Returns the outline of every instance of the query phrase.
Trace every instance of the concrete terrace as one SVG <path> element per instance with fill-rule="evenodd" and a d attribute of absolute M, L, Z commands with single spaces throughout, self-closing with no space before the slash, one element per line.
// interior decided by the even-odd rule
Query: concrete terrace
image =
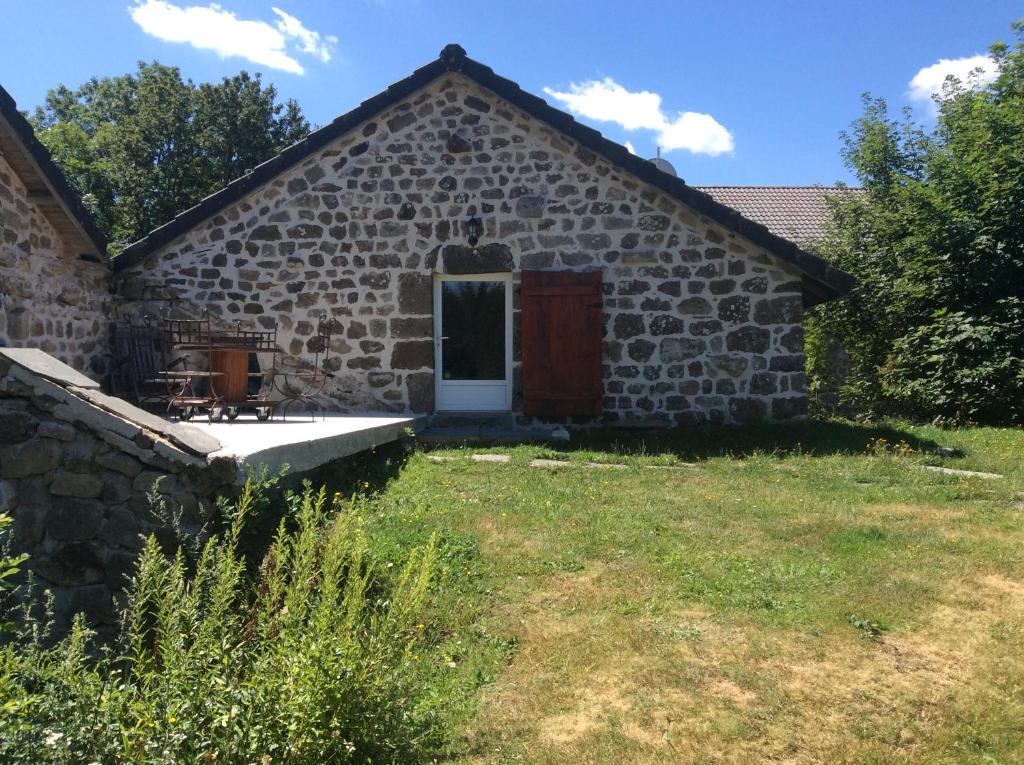
<path fill-rule="evenodd" d="M 208 422 L 200 418 L 188 423 L 219 441 L 222 447 L 211 454 L 211 458 L 232 458 L 238 466 L 240 482 L 244 481 L 248 466 L 266 465 L 270 471 L 277 471 L 287 464 L 290 474 L 303 473 L 331 461 L 353 455 L 399 439 L 408 428 L 416 429 L 419 417 L 366 414 L 328 414 L 323 419 L 298 416 L 285 420 L 277 419 L 259 423 L 253 415 L 243 415 L 233 422 Z"/>

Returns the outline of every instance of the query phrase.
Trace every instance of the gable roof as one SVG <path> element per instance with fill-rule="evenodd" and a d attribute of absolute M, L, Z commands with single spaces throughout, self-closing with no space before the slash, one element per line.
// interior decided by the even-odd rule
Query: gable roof
<path fill-rule="evenodd" d="M 842 296 L 853 286 L 852 277 L 736 211 L 631 153 L 623 146 L 604 138 L 598 131 L 579 123 L 570 115 L 547 104 L 544 100 L 521 89 L 517 83 L 499 76 L 490 68 L 468 57 L 461 46 L 451 43 L 442 50 L 439 57 L 308 136 L 224 187 L 125 249 L 114 261 L 115 272 L 133 266 L 161 246 L 209 218 L 323 147 L 447 73 L 459 73 L 535 118 L 557 130 L 582 146 L 721 225 L 745 237 L 803 273 L 805 303 L 810 305 Z"/>
<path fill-rule="evenodd" d="M 827 202 L 827 197 L 862 194 L 862 189 L 853 187 L 812 185 L 808 186 L 771 186 L 702 186 L 694 187 L 710 196 L 718 202 L 735 210 L 745 217 L 763 225 L 776 235 L 803 245 L 809 244 L 824 237 L 832 213 Z"/>
<path fill-rule="evenodd" d="M 73 247 L 78 247 L 77 255 L 86 255 L 88 259 L 107 263 L 105 238 L 96 226 L 90 214 L 55 163 L 46 147 L 38 140 L 32 127 L 19 111 L 12 96 L 0 85 L 0 152 L 25 186 L 32 204 L 36 205 L 58 233 Z"/>

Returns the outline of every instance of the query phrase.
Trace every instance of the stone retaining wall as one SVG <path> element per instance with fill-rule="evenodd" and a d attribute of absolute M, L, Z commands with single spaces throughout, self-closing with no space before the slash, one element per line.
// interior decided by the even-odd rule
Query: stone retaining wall
<path fill-rule="evenodd" d="M 96 383 L 39 351 L 27 349 L 0 349 L 0 512 L 12 515 L 14 549 L 31 554 L 27 567 L 36 574 L 42 586 L 54 592 L 58 632 L 65 630 L 73 613 L 82 611 L 101 632 L 113 629 L 115 597 L 123 589 L 145 535 L 154 534 L 172 550 L 176 539 L 166 519 L 154 514 L 147 495 L 154 487 L 170 508 L 181 508 L 183 527 L 197 533 L 213 509 L 215 497 L 233 493 L 238 467 L 232 459 L 211 460 L 206 456 L 221 446 L 216 440 L 189 426 L 173 425 L 101 393 Z"/>
<path fill-rule="evenodd" d="M 252 327 L 280 327 L 280 344 L 292 357 L 301 357 L 321 315 L 340 319 L 345 332 L 333 342 L 335 376 L 327 392 L 344 409 L 425 413 L 433 410 L 432 274 L 512 272 L 517 280 L 521 270 L 601 270 L 604 290 L 604 422 L 736 423 L 803 416 L 806 408 L 800 276 L 770 253 L 680 204 L 461 76 L 452 73 L 349 133 L 120 274 L 120 292 L 137 313 L 160 308 L 140 301 L 147 287 L 171 288 L 193 314 L 202 307 Z M 463 227 L 470 216 L 479 216 L 485 229 L 478 248 L 468 247 Z M 521 410 L 518 331 L 514 332 L 514 410 Z"/>
<path fill-rule="evenodd" d="M 110 270 L 107 264 L 84 261 L 68 248 L 61 237 L 31 201 L 26 188 L 5 160 L 0 155 L 0 345 L 40 348 L 99 381 L 105 378 L 109 361 L 108 324 L 113 315 L 113 304 L 110 292 Z"/>

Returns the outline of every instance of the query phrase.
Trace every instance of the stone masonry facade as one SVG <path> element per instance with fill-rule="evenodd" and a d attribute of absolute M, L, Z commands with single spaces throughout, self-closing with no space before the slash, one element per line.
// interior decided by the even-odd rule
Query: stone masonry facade
<path fill-rule="evenodd" d="M 105 378 L 108 362 L 108 326 L 112 313 L 112 297 L 110 293 L 110 269 L 104 264 L 84 261 L 66 247 L 65 242 L 31 201 L 23 184 L 5 160 L 0 155 L 0 346 L 34 347 L 44 350 L 98 380 Z"/>
<path fill-rule="evenodd" d="M 74 613 L 83 612 L 102 635 L 109 637 L 115 627 L 117 598 L 127 583 L 146 535 L 154 534 L 168 552 L 176 548 L 177 538 L 167 515 L 154 510 L 148 496 L 153 488 L 170 509 L 181 509 L 181 529 L 197 534 L 211 516 L 216 497 L 233 495 L 238 467 L 230 458 L 206 459 L 219 444 L 195 429 L 168 423 L 100 392 L 96 383 L 62 364 L 41 359 L 46 377 L 12 359 L 16 352 L 0 350 L 0 512 L 13 518 L 12 540 L 15 551 L 29 553 L 28 566 L 41 586 L 54 594 L 56 634 L 64 634 Z"/>
<path fill-rule="evenodd" d="M 279 344 L 292 358 L 301 358 L 321 316 L 338 318 L 343 332 L 333 340 L 333 378 L 328 392 L 339 409 L 422 413 L 434 410 L 432 274 L 511 272 L 517 289 L 521 270 L 601 270 L 603 282 L 605 422 L 650 422 L 668 424 L 741 423 L 802 417 L 806 409 L 800 274 L 770 253 L 641 181 L 457 73 L 450 73 L 345 135 L 118 275 L 120 295 L 132 312 L 154 312 L 162 306 L 141 301 L 150 286 L 171 287 L 186 314 L 207 306 L 216 316 L 260 328 L 279 327 Z M 519 331 L 514 331 L 514 411 L 521 411 Z M 463 223 L 475 215 L 484 225 L 478 248 L 468 247 Z M 518 298 L 513 327 L 518 330 Z"/>

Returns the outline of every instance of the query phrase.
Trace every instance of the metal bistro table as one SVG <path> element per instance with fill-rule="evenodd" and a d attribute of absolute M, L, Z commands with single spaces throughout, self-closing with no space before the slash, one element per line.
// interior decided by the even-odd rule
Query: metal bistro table
<path fill-rule="evenodd" d="M 168 382 L 169 401 L 168 411 L 178 410 L 181 419 L 188 420 L 204 408 L 210 421 L 219 421 L 226 415 L 229 420 L 235 420 L 242 409 L 255 409 L 258 420 L 264 421 L 270 418 L 276 403 L 270 396 L 270 384 L 279 351 L 276 341 L 276 328 L 269 330 L 247 330 L 238 325 L 232 329 L 213 329 L 208 316 L 201 319 L 163 319 L 169 350 L 178 354 L 196 353 L 206 356 L 207 371 L 165 371 L 162 375 Z M 255 352 L 272 355 L 269 374 L 261 371 L 250 371 L 249 360 Z M 260 381 L 258 389 L 250 394 L 250 382 L 253 378 Z M 205 396 L 197 393 L 198 383 L 206 380 Z"/>

